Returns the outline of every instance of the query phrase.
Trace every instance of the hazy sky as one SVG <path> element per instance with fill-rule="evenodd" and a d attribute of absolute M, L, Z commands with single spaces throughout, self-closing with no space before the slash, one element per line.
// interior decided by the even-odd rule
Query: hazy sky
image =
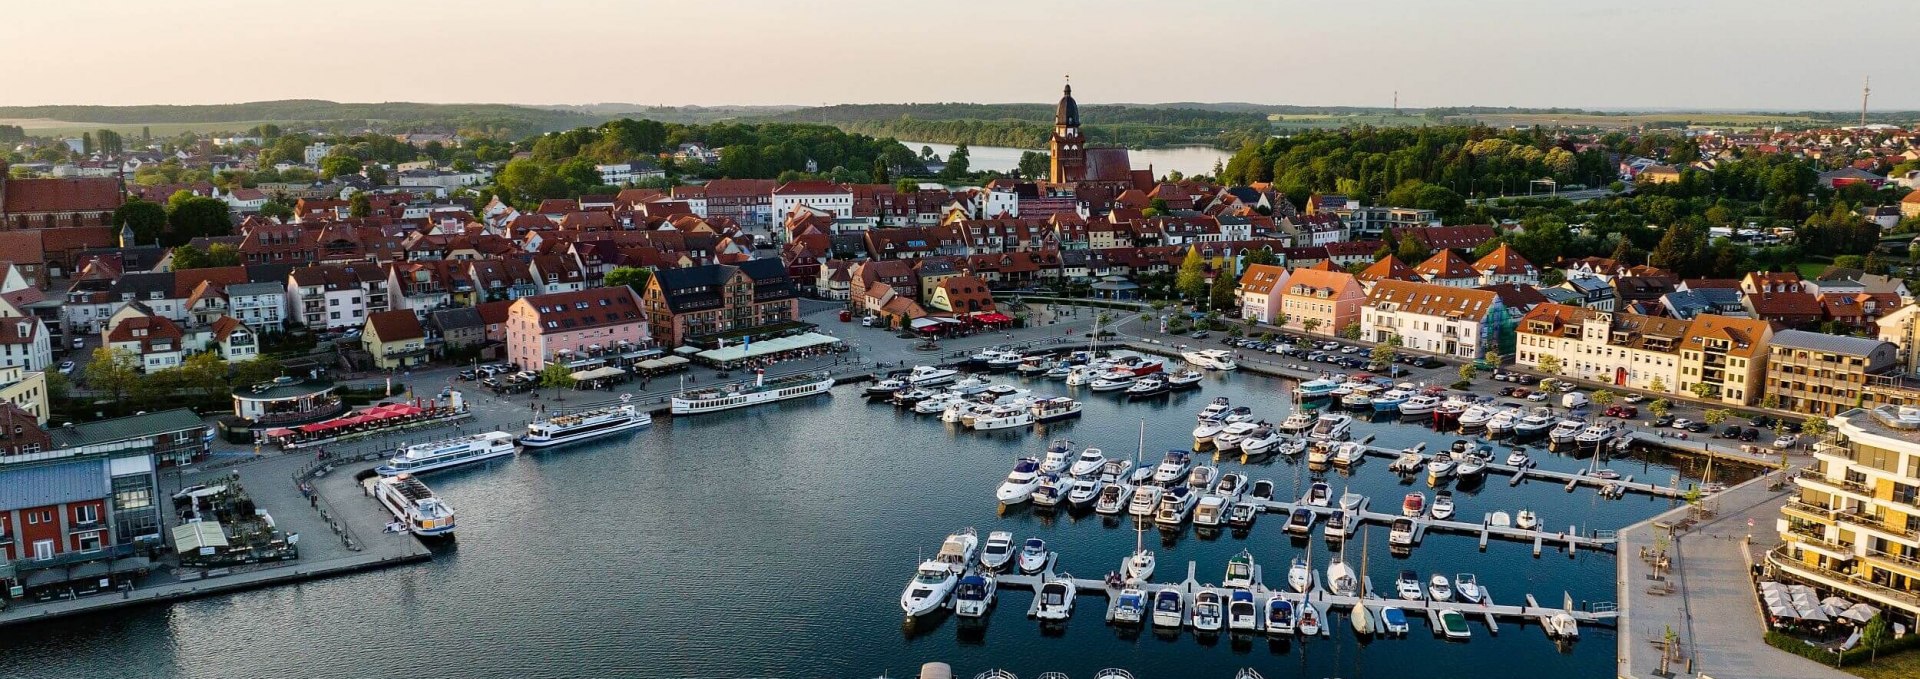
<path fill-rule="evenodd" d="M 1577 4 L 1568 0 L 970 0 L 958 3 L 923 0 L 165 0 L 6 0 L 6 37 L 0 44 L 0 105 L 210 103 L 296 98 L 366 101 L 558 103 L 624 102 L 678 105 L 1051 100 L 1069 72 L 1082 102 L 1240 101 L 1311 105 L 1389 105 L 1397 88 L 1403 107 L 1462 105 L 1857 109 L 1862 76 L 1873 76 L 1876 108 L 1920 109 L 1920 60 L 1900 51 L 1907 31 L 1920 23 L 1920 0 L 1619 0 Z"/>

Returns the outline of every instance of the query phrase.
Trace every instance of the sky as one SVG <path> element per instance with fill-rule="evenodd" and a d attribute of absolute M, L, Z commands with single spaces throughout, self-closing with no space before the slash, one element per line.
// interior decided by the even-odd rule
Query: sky
<path fill-rule="evenodd" d="M 1485 105 L 1530 107 L 1857 110 L 1863 76 L 1875 82 L 1874 109 L 1920 109 L 1920 60 L 1899 52 L 1900 34 L 1871 29 L 1920 26 L 1920 1 L 1903 0 L 1613 0 L 1597 3 L 1562 0 L 967 0 L 325 0 L 8 0 L 0 61 L 0 104 L 201 104 L 299 98 L 370 101 L 687 105 L 1052 101 L 1069 73 L 1081 103 L 1243 101 L 1269 104 L 1390 106 L 1397 90 L 1402 107 Z"/>

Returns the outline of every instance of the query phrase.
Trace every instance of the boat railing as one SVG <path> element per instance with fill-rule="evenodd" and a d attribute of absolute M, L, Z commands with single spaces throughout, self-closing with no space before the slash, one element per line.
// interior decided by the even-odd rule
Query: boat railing
<path fill-rule="evenodd" d="M 1609 601 L 1603 602 L 1592 602 L 1587 605 L 1587 610 L 1592 613 L 1614 613 L 1618 611 L 1618 607 L 1617 603 Z"/>

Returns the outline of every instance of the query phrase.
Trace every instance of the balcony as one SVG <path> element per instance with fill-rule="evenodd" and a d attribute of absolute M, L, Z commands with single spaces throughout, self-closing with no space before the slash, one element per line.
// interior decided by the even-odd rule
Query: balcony
<path fill-rule="evenodd" d="M 105 523 L 96 519 L 89 521 L 77 521 L 69 524 L 68 529 L 68 534 L 76 534 L 96 531 L 105 529 Z"/>
<path fill-rule="evenodd" d="M 1767 559 L 1777 568 L 1802 578 L 1885 603 L 1896 605 L 1909 610 L 1920 611 L 1920 595 L 1913 592 L 1893 589 L 1844 572 L 1806 564 L 1787 555 L 1784 545 L 1768 553 Z"/>
<path fill-rule="evenodd" d="M 1853 547 L 1828 541 L 1823 538 L 1808 536 L 1798 531 L 1789 531 L 1793 534 L 1792 541 L 1800 547 L 1826 556 L 1831 559 L 1842 562 L 1853 561 L 1856 555 Z"/>
<path fill-rule="evenodd" d="M 1816 474 L 1803 474 L 1794 477 L 1794 482 L 1801 487 L 1851 498 L 1863 503 L 1873 503 L 1872 492 L 1862 484 L 1844 480 L 1836 480 Z"/>
<path fill-rule="evenodd" d="M 1795 500 L 1789 500 L 1783 508 L 1790 515 L 1796 515 L 1801 518 L 1819 522 L 1831 521 L 1835 513 L 1833 509 Z"/>

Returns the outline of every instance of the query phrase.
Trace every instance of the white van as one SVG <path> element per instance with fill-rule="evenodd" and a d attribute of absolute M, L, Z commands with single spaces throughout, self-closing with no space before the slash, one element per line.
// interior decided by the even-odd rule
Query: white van
<path fill-rule="evenodd" d="M 1572 409 L 1586 406 L 1590 403 L 1590 399 L 1585 393 L 1576 391 L 1567 393 L 1562 396 L 1562 407 Z"/>
<path fill-rule="evenodd" d="M 861 325 L 864 327 L 874 327 L 878 321 L 878 317 L 871 315 L 862 318 Z"/>

